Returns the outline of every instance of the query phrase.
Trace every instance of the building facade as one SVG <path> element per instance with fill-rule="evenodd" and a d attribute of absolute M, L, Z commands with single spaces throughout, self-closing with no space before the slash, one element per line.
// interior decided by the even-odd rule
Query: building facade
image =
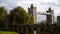
<path fill-rule="evenodd" d="M 57 16 L 57 26 L 60 26 L 60 16 Z"/>

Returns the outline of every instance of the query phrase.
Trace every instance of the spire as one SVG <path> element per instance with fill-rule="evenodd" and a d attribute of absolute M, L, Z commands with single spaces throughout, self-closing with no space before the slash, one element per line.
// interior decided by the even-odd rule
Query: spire
<path fill-rule="evenodd" d="M 48 10 L 51 10 L 51 8 L 50 6 Z"/>
<path fill-rule="evenodd" d="M 31 8 L 33 8 L 33 4 L 31 4 Z"/>

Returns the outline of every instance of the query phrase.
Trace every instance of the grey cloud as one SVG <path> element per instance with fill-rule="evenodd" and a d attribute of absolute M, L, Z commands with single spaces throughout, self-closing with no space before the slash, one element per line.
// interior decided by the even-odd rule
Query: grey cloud
<path fill-rule="evenodd" d="M 46 5 L 56 6 L 60 7 L 60 4 L 50 3 L 41 3 L 39 4 Z"/>

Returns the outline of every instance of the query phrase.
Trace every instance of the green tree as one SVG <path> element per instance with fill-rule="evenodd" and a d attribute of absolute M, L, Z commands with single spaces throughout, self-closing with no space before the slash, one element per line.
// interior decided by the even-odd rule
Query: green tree
<path fill-rule="evenodd" d="M 32 16 L 30 16 L 30 20 L 29 24 L 34 24 L 34 17 Z"/>
<path fill-rule="evenodd" d="M 4 7 L 0 7 L 0 25 L 3 25 L 4 24 L 4 20 L 6 13 L 6 11 Z"/>
<path fill-rule="evenodd" d="M 10 11 L 10 22 L 13 24 L 27 24 L 31 22 L 30 19 L 31 18 L 33 17 L 30 17 L 28 13 L 26 13 L 26 12 L 22 7 L 18 6 L 19 7 L 16 7 Z M 32 22 L 33 22 L 33 21 L 32 20 Z"/>

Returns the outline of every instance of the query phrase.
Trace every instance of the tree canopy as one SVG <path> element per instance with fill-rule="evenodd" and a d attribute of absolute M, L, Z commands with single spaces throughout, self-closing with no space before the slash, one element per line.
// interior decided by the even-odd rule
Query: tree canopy
<path fill-rule="evenodd" d="M 6 11 L 4 7 L 0 7 L 0 24 L 1 26 L 4 22 L 5 14 L 6 16 Z"/>
<path fill-rule="evenodd" d="M 26 12 L 21 6 L 17 6 L 19 7 L 16 7 L 10 11 L 10 20 L 12 20 L 12 23 L 17 24 L 29 24 L 30 22 L 30 24 L 34 23 L 34 18 L 27 13 Z"/>

